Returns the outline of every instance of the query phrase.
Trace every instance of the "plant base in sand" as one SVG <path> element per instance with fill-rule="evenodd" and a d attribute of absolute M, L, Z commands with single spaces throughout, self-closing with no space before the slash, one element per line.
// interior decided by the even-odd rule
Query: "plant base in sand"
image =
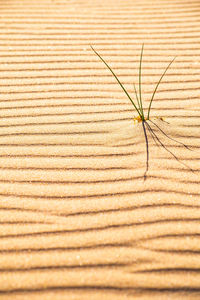
<path fill-rule="evenodd" d="M 142 83 L 141 79 L 142 75 L 142 61 L 144 45 L 142 45 L 141 54 L 140 53 L 139 72 L 139 83 L 138 81 L 139 89 L 139 96 L 135 85 L 134 83 L 134 89 L 136 101 L 135 103 L 134 101 L 128 92 L 115 73 L 112 69 L 96 50 L 91 46 L 91 47 L 94 52 L 106 66 L 110 71 L 115 78 L 130 101 L 134 107 L 138 115 L 138 116 L 133 118 L 134 124 L 141 123 L 142 123 L 146 146 L 146 169 L 144 175 L 144 179 L 146 179 L 146 175 L 148 171 L 149 167 L 149 147 L 147 131 L 148 131 L 156 144 L 156 145 L 161 146 L 168 152 L 178 161 L 183 165 L 192 171 L 194 171 L 192 169 L 178 159 L 178 157 L 171 152 L 161 141 L 152 129 L 150 125 L 149 124 L 150 122 L 156 126 L 164 136 L 182 145 L 190 151 L 189 147 L 182 143 L 170 137 L 157 125 L 152 121 L 150 119 L 150 115 L 152 103 L 157 90 L 163 78 L 170 66 L 176 58 L 173 58 L 168 65 L 164 71 L 155 87 L 151 98 L 149 104 L 147 112 L 147 116 L 145 117 L 142 99 Z M 160 119 L 164 121 L 162 117 L 158 119 Z"/>

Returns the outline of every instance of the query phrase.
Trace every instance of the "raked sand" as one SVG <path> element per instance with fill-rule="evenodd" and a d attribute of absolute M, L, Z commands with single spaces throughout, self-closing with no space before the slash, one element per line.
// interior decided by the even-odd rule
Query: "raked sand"
<path fill-rule="evenodd" d="M 200 2 L 196 0 L 165 0 L 161 1 L 141 0 L 51 0 L 1 0 L 0 5 L 0 204 L 0 299 L 30 300 L 41 299 L 83 299 L 90 300 L 103 299 L 200 299 L 200 90 Z M 101 54 L 117 73 L 128 90 L 133 94 L 133 82 L 138 83 L 139 57 L 142 43 L 144 43 L 144 59 L 142 69 L 142 87 L 144 108 L 147 107 L 156 82 L 171 59 L 177 56 L 159 88 L 152 106 L 150 128 L 146 125 L 148 143 L 149 163 L 146 181 L 143 176 L 147 167 L 145 140 L 142 123 L 134 124 L 133 118 L 137 116 L 133 107 L 110 73 L 90 48 L 90 44 Z"/>

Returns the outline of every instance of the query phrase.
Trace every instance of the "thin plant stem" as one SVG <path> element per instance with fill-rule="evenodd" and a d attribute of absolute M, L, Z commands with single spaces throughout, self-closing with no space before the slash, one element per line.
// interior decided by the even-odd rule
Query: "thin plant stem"
<path fill-rule="evenodd" d="M 136 98 L 140 112 L 141 110 L 141 109 L 138 96 L 135 84 L 132 85 L 134 85 L 134 89 L 136 97 Z"/>
<path fill-rule="evenodd" d="M 150 101 L 150 103 L 148 109 L 147 120 L 149 120 L 151 107 L 152 103 L 153 100 L 158 87 L 162 79 L 166 73 L 170 66 L 172 64 L 176 57 L 175 56 L 171 62 L 170 62 L 160 78 L 160 79 L 157 84 L 152 95 L 152 97 Z"/>
<path fill-rule="evenodd" d="M 143 54 L 144 44 L 142 44 L 142 46 L 140 58 L 139 73 L 139 94 L 140 106 L 142 117 L 143 122 L 145 118 L 144 119 L 144 114 L 142 102 L 142 97 L 141 82 L 141 76 L 142 60 Z"/>
<path fill-rule="evenodd" d="M 111 68 L 100 55 L 100 54 L 97 53 L 92 46 L 90 46 L 91 48 L 94 52 L 101 60 L 103 62 L 113 75 L 123 90 L 133 105 L 137 112 L 141 118 L 142 119 L 143 117 L 139 110 L 133 101 L 131 97 L 127 91 L 124 87 L 120 80 L 119 80 L 117 76 Z"/>

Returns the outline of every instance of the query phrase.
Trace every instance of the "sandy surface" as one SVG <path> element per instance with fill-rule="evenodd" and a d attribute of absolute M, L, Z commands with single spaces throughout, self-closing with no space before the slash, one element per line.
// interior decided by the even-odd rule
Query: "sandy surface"
<path fill-rule="evenodd" d="M 0 299 L 164 299 L 200 299 L 200 149 L 200 84 L 200 2 L 193 0 L 147 1 L 51 0 L 1 0 L 0 9 L 0 164 Z M 136 115 L 132 105 L 109 72 L 90 48 L 90 43 L 110 64 L 133 95 L 133 82 L 138 83 L 139 58 L 142 42 L 145 46 L 142 83 L 144 107 L 148 107 L 149 100 L 156 83 L 170 60 L 177 56 L 158 91 L 152 106 L 151 119 L 154 123 L 148 121 L 153 133 L 146 127 L 149 145 L 149 168 L 144 182 L 144 174 L 147 166 L 145 141 L 142 123 L 134 124 L 133 119 Z M 157 117 L 165 117 L 163 121 Z"/>

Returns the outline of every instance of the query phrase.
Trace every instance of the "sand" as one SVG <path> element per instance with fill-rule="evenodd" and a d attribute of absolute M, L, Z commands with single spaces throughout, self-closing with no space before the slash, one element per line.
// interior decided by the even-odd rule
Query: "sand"
<path fill-rule="evenodd" d="M 200 88 L 199 84 L 200 66 L 200 1 L 177 0 L 173 1 L 89 0 L 31 0 L 2 0 L 0 4 L 0 102 L 0 299 L 140 299 L 200 299 L 200 149 Z M 153 133 L 147 129 L 149 161 L 145 181 L 144 176 L 147 165 L 147 153 L 142 123 L 134 124 L 133 118 L 137 116 L 132 105 L 115 80 L 91 49 L 90 44 L 100 53 L 113 68 L 133 96 L 133 82 L 138 83 L 139 57 L 142 43 L 144 43 L 144 53 L 142 71 L 143 106 L 147 108 L 155 84 L 171 59 L 178 56 L 161 83 L 152 106 L 150 124 Z"/>

